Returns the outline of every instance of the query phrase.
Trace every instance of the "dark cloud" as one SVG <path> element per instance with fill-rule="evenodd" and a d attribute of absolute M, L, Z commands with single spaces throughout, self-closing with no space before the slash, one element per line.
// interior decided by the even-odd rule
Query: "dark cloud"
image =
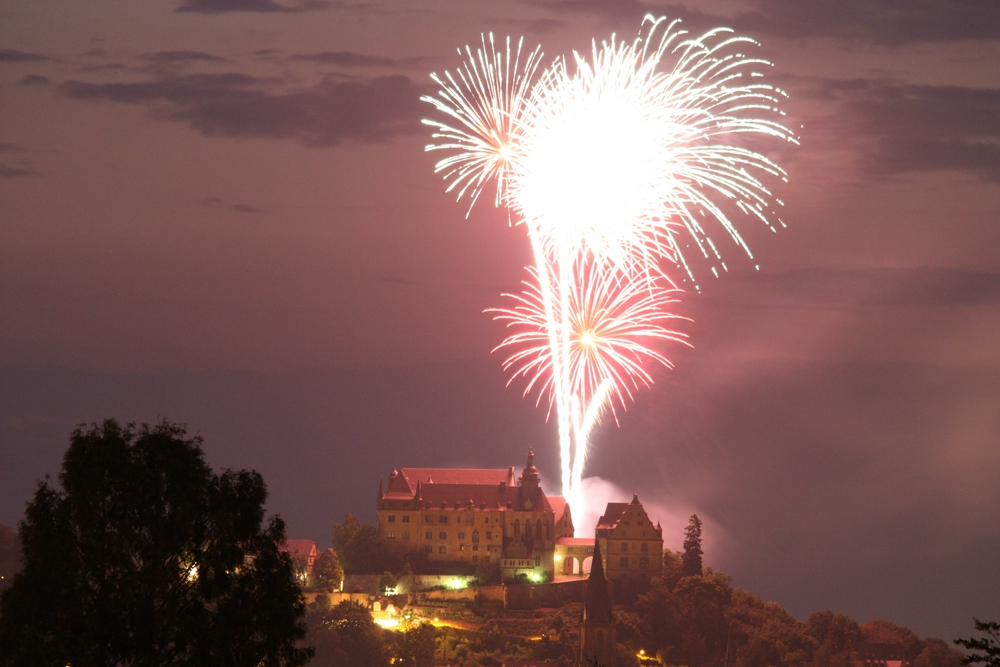
<path fill-rule="evenodd" d="M 309 61 L 327 65 L 333 65 L 345 67 L 405 67 L 416 66 L 425 61 L 421 58 L 414 58 L 399 60 L 390 58 L 366 55 L 347 51 L 324 51 L 319 53 L 309 54 L 298 54 L 290 56 L 290 60 Z"/>
<path fill-rule="evenodd" d="M 1000 90 L 947 86 L 912 85 L 889 80 L 856 79 L 852 80 L 822 80 L 817 87 L 797 86 L 793 98 L 800 95 L 816 103 L 817 116 L 807 120 L 804 137 L 805 143 L 850 145 L 858 153 L 862 169 L 872 176 L 892 176 L 901 173 L 947 169 L 971 172 L 988 182 L 1000 182 Z"/>
<path fill-rule="evenodd" d="M 23 168 L 13 167 L 0 163 L 0 179 L 7 179 L 25 177 L 38 176 L 42 175 L 41 172 Z"/>
<path fill-rule="evenodd" d="M 49 77 L 33 74 L 27 75 L 18 81 L 17 85 L 22 86 L 28 86 L 47 85 L 51 83 Z"/>
<path fill-rule="evenodd" d="M 272 91 L 272 82 L 237 73 L 225 74 L 165 75 L 153 81 L 132 83 L 93 83 L 70 81 L 59 87 L 67 97 L 82 100 L 106 100 L 129 104 L 150 105 L 153 116 L 162 120 L 184 122 L 205 136 L 259 137 L 295 139 L 308 146 L 331 146 L 347 141 L 380 141 L 396 135 L 419 131 L 421 90 L 409 78 L 397 75 L 376 78 L 371 80 L 342 82 L 325 80 L 309 88 L 289 91 Z"/>
<path fill-rule="evenodd" d="M 245 204 L 239 203 L 235 203 L 230 206 L 230 210 L 241 213 L 249 213 L 253 214 L 265 212 L 262 209 Z"/>
<path fill-rule="evenodd" d="M 320 0 L 299 0 L 298 2 L 284 3 L 273 0 L 184 0 L 180 7 L 175 11 L 182 12 L 192 12 L 208 14 L 215 14 L 231 12 L 289 13 L 295 13 L 304 11 L 324 9 L 328 8 L 330 3 Z"/>
<path fill-rule="evenodd" d="M 1000 304 L 1000 274 L 944 268 L 916 268 L 912 269 L 864 269 L 852 270 L 830 269 L 808 269 L 756 276 L 745 280 L 767 285 L 769 294 L 774 297 L 786 297 L 811 302 L 834 304 L 915 306 L 975 306 Z"/>
<path fill-rule="evenodd" d="M 227 62 L 227 59 L 207 53 L 198 51 L 178 50 L 162 51 L 144 54 L 141 58 L 146 61 L 158 64 L 174 64 L 194 61 L 209 62 Z"/>
<path fill-rule="evenodd" d="M 0 62 L 33 62 L 50 60 L 44 55 L 34 53 L 30 53 L 18 50 L 10 49 L 0 49 Z"/>
<path fill-rule="evenodd" d="M 758 10 L 740 14 L 734 23 L 742 31 L 792 38 L 809 37 L 822 37 L 892 46 L 923 42 L 949 42 L 967 40 L 1000 41 L 1000 3 L 975 0 L 839 0 L 832 2 L 821 0 L 757 0 Z"/>
<path fill-rule="evenodd" d="M 977 0 L 838 0 L 834 3 L 823 0 L 752 0 L 753 10 L 739 12 L 734 18 L 707 14 L 680 4 L 623 0 L 619 2 L 600 0 L 531 0 L 531 4 L 558 13 L 592 13 L 613 22 L 638 21 L 647 14 L 683 19 L 687 28 L 704 29 L 718 25 L 727 25 L 742 32 L 793 39 L 816 37 L 891 46 L 919 43 L 935 43 L 967 40 L 1000 41 L 1000 3 Z"/>

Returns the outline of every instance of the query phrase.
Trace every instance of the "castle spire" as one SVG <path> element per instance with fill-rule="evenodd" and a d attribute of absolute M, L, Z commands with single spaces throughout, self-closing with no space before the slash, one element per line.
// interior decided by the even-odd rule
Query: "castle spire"
<path fill-rule="evenodd" d="M 585 620 L 591 623 L 604 624 L 609 624 L 613 622 L 611 598 L 607 580 L 605 576 L 601 552 L 600 543 L 596 541 L 592 560 L 591 571 L 587 583 L 584 616 Z"/>

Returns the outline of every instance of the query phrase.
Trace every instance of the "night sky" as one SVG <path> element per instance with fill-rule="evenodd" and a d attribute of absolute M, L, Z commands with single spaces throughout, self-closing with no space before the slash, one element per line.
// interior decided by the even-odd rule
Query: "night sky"
<path fill-rule="evenodd" d="M 542 44 L 547 60 L 616 34 L 632 38 L 646 12 L 682 18 L 692 32 L 726 24 L 762 42 L 756 54 L 774 61 L 770 81 L 789 91 L 788 120 L 803 142 L 768 153 L 789 171 L 790 184 L 779 190 L 787 230 L 743 224 L 754 260 L 728 249 L 729 273 L 689 285 L 679 307 L 694 347 L 665 350 L 676 363 L 619 418 L 599 428 L 588 470 L 593 508 L 639 495 L 675 550 L 692 511 L 706 522 L 706 562 L 801 619 L 822 608 L 907 625 L 919 634 L 951 638 L 972 633 L 972 616 L 1000 621 L 1000 3 L 993 0 L 758 0 L 664 4 L 593 0 L 502 2 L 342 2 L 278 0 L 0 0 L 0 523 L 16 525 L 38 479 L 57 471 L 73 425 L 102 420 L 183 422 L 202 437 L 213 467 L 256 467 L 270 484 L 269 508 L 288 520 L 290 535 L 330 543 L 330 527 L 350 511 L 371 522 L 379 479 L 396 467 L 521 465 L 532 443 L 547 492 L 558 493 L 554 427 L 516 387 L 509 389 L 494 348 L 505 332 L 483 312 L 520 281 L 531 254 L 524 232 L 488 204 L 466 218 L 433 169 L 420 94 L 432 91 L 429 73 L 457 66 L 456 50 L 488 31 Z"/>

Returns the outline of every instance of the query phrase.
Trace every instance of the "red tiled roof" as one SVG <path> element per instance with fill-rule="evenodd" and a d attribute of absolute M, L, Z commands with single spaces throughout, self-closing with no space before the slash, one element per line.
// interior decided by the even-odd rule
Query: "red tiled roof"
<path fill-rule="evenodd" d="M 284 543 L 281 547 L 291 555 L 312 556 L 318 555 L 318 550 L 315 541 L 306 539 L 288 539 Z"/>
<path fill-rule="evenodd" d="M 565 498 L 558 496 L 549 496 L 547 498 L 554 513 L 554 520 L 557 522 L 562 519 L 563 511 L 567 505 Z"/>
<path fill-rule="evenodd" d="M 411 491 L 415 490 L 416 482 L 440 484 L 483 485 L 497 485 L 502 481 L 512 485 L 514 484 L 512 469 L 460 469 L 438 468 L 401 468 L 402 475 L 409 484 Z"/>
<path fill-rule="evenodd" d="M 608 528 L 614 528 L 630 503 L 608 503 L 606 509 L 605 513 L 598 521 L 597 529 Z"/>
<path fill-rule="evenodd" d="M 465 508 L 470 499 L 476 508 L 495 509 L 505 509 L 509 503 L 512 509 L 518 509 L 521 487 L 478 484 L 444 484 L 432 483 L 421 485 L 421 496 L 425 507 L 432 509 L 440 508 L 443 502 L 446 509 L 454 509 L 456 504 L 461 508 Z M 533 511 L 551 511 L 551 506 L 539 488 L 533 501 L 537 504 Z"/>

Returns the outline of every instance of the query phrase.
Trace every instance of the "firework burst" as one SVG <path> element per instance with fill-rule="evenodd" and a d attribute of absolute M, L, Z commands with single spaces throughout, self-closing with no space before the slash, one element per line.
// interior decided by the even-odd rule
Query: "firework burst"
<path fill-rule="evenodd" d="M 465 48 L 466 63 L 455 72 L 433 77 L 441 90 L 426 98 L 446 119 L 423 121 L 436 129 L 429 149 L 449 152 L 436 166 L 458 198 L 468 197 L 472 207 L 488 184 L 496 184 L 495 204 L 505 206 L 517 223 L 526 226 L 536 260 L 525 288 L 510 307 L 492 311 L 515 330 L 498 348 L 512 351 L 504 367 L 527 380 L 527 391 L 547 395 L 558 424 L 563 490 L 571 504 L 577 499 L 589 435 L 604 409 L 624 408 L 637 388 L 652 383 L 651 367 L 671 365 L 659 349 L 664 343 L 684 341 L 684 335 L 667 327 L 677 288 L 667 275 L 669 266 L 679 266 L 692 283 L 695 277 L 685 251 L 690 242 L 715 273 L 726 268 L 720 248 L 709 233 L 714 224 L 746 255 L 753 256 L 727 210 L 736 210 L 774 230 L 777 219 L 766 180 L 785 180 L 785 173 L 765 155 L 731 143 L 743 133 L 796 143 L 777 105 L 786 94 L 762 81 L 767 62 L 744 54 L 755 42 L 723 28 L 692 38 L 674 22 L 647 17 L 637 40 L 595 43 L 588 58 L 575 53 L 571 61 L 560 58 L 541 70 L 539 48 L 522 56 L 522 41 L 500 52 L 491 34 L 477 51 Z"/>

